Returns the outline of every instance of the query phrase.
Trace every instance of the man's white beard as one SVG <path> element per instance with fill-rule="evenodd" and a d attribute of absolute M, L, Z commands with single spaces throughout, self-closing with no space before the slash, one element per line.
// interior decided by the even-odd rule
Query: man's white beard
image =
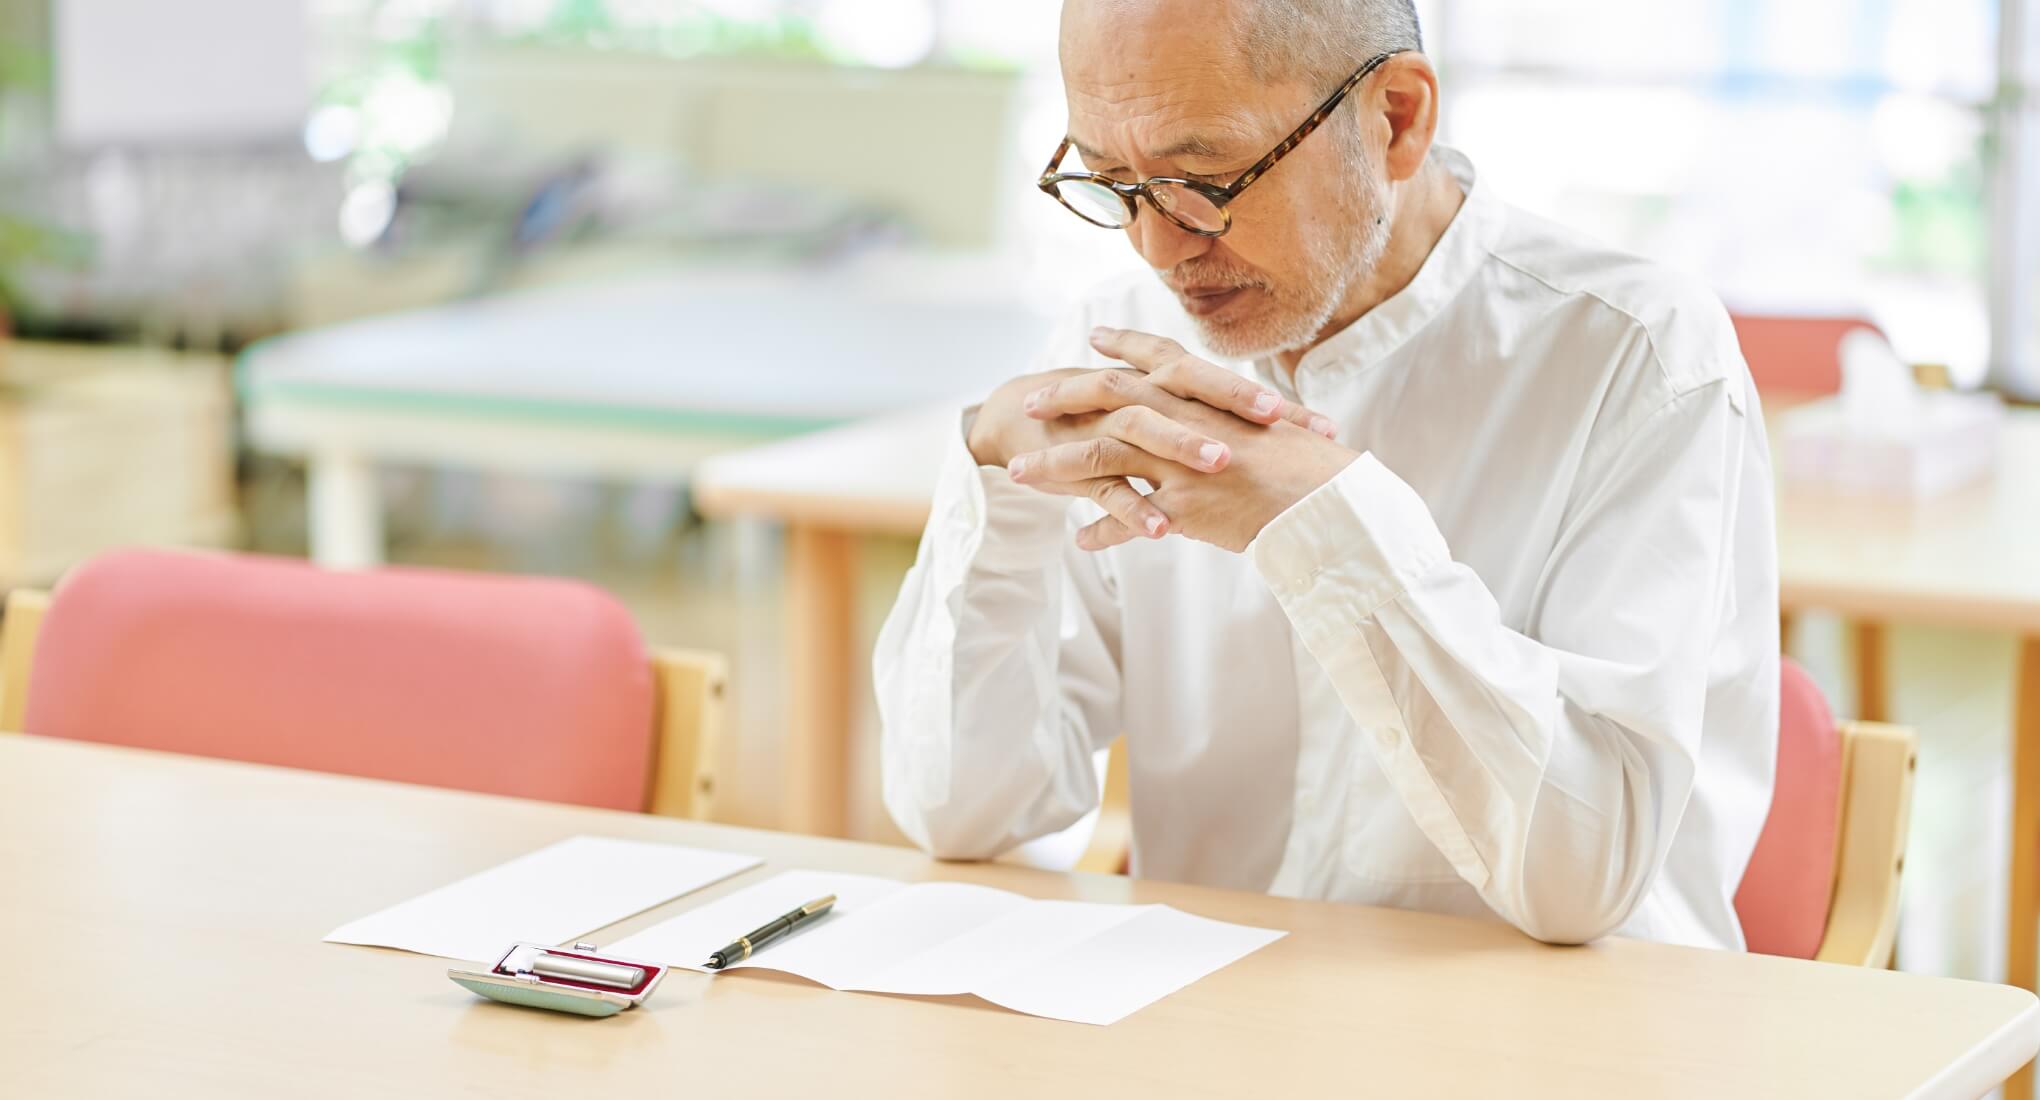
<path fill-rule="evenodd" d="M 1246 323 L 1222 326 L 1195 318 L 1203 343 L 1213 352 L 1228 359 L 1248 360 L 1306 347 L 1319 339 L 1355 283 L 1370 274 L 1386 252 L 1393 216 L 1386 182 L 1371 164 L 1361 163 L 1354 174 L 1356 187 L 1343 198 L 1340 222 L 1356 229 L 1339 241 L 1313 237 L 1305 243 L 1309 269 L 1297 286 L 1263 287 L 1271 299 L 1270 308 Z"/>

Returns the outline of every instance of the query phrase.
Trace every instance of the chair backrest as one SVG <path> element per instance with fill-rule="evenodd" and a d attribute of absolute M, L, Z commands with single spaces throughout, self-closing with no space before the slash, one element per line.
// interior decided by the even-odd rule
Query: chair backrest
<path fill-rule="evenodd" d="M 22 725 L 30 733 L 622 809 L 645 809 L 654 749 L 656 685 L 641 638 L 625 609 L 590 585 L 550 579 L 399 569 L 344 574 L 281 558 L 123 550 L 76 569 L 52 595 L 35 642 Z"/>
<path fill-rule="evenodd" d="M 1842 377 L 1839 349 L 1843 337 L 1858 328 L 1881 332 L 1871 321 L 1858 317 L 1780 316 L 1734 314 L 1730 316 L 1756 387 L 1763 393 L 1821 396 L 1840 392 Z"/>
<path fill-rule="evenodd" d="M 1808 674 L 1789 658 L 1781 659 L 1780 721 L 1775 782 L 1771 805 L 1751 861 L 1734 899 L 1749 951 L 1811 959 L 1819 952 L 1827 924 L 1835 882 L 1843 796 L 1843 747 L 1841 734 L 1819 689 Z"/>

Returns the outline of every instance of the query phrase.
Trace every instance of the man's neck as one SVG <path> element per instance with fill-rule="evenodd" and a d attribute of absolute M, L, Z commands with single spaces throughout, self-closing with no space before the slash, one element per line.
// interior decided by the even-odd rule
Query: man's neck
<path fill-rule="evenodd" d="M 1277 361 L 1285 374 L 1293 375 L 1298 363 L 1311 349 L 1358 320 L 1363 314 L 1403 290 L 1413 279 L 1453 221 L 1466 196 L 1454 175 L 1435 159 L 1430 159 L 1405 187 L 1382 258 L 1363 279 L 1352 286 L 1337 311 L 1310 344 L 1277 354 Z"/>

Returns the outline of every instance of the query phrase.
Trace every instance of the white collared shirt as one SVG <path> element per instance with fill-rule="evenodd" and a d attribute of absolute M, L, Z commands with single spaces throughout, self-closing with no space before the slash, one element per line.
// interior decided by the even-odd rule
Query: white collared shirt
<path fill-rule="evenodd" d="M 1173 536 L 1088 554 L 1070 541 L 1097 508 L 1013 485 L 1003 469 L 977 467 L 957 433 L 926 534 L 875 653 L 886 806 L 910 838 L 938 855 L 981 859 L 1070 825 L 1100 801 L 1093 754 L 1122 734 L 1128 741 L 1136 875 L 1287 894 L 1503 918 L 1540 939 L 1577 943 L 1611 932 L 1692 945 L 1742 946 L 1732 899 L 1769 806 L 1778 719 L 1778 616 L 1769 457 L 1755 394 L 1723 307 L 1704 287 L 1506 206 L 1477 185 L 1464 157 L 1437 149 L 1468 198 L 1410 285 L 1303 356 L 1291 384 L 1268 362 L 1239 367 L 1338 422 L 1341 442 L 1364 453 L 1338 476 L 1272 521 L 1243 555 Z M 1096 295 L 1061 330 L 1040 368 L 1097 363 L 1085 336 L 1097 323 L 1166 334 L 1202 355 L 1192 322 L 1151 275 Z"/>

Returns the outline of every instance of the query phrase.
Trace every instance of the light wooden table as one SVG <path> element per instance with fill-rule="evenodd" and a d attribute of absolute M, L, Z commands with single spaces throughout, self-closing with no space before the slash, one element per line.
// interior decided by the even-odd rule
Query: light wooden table
<path fill-rule="evenodd" d="M 1341 1094 L 1491 1096 L 1975 1097 L 2040 1049 L 2040 1001 L 2009 987 L 1613 939 L 1583 950 L 1543 947 L 1496 923 L 1099 876 L 1056 874 L 1000 865 L 946 865 L 897 849 L 4 734 L 0 739 L 0 869 L 8 886 L 0 933 L 14 954 L 0 1008 L 0 1093 L 28 1098 L 467 1096 L 553 1100 L 561 1096 L 1204 1096 Z M 781 975 L 674 973 L 645 1008 L 598 1022 L 485 1003 L 446 981 L 447 960 L 319 942 L 337 924 L 550 842 L 582 832 L 755 852 L 768 865 L 589 937 L 601 943 L 789 866 L 990 883 L 1039 897 L 1170 904 L 1197 914 L 1289 930 L 1290 936 L 1108 1028 L 1022 1017 L 966 998 L 927 999 L 840 993 Z"/>

